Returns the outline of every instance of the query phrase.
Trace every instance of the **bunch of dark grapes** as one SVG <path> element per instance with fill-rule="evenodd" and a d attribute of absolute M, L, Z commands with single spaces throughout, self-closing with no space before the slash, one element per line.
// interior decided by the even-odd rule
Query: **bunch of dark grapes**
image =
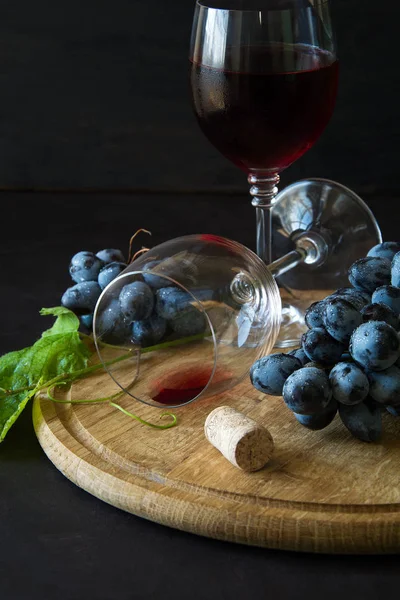
<path fill-rule="evenodd" d="M 253 364 L 250 376 L 253 387 L 267 394 L 282 395 L 287 406 L 292 410 L 297 421 L 307 428 L 315 430 L 323 429 L 332 422 L 338 412 L 343 423 L 353 436 L 361 440 L 370 442 L 379 440 L 382 433 L 382 410 L 400 417 L 400 242 L 386 242 L 373 247 L 366 257 L 357 261 L 350 267 L 348 275 L 351 287 L 341 288 L 321 301 L 313 303 L 306 312 L 306 323 L 309 329 L 303 336 L 301 347 L 286 354 L 274 354 L 261 358 Z"/>
<path fill-rule="evenodd" d="M 111 294 L 108 302 L 98 316 L 97 330 L 104 342 L 117 345 L 128 345 L 132 343 L 145 347 L 154 345 L 169 337 L 178 338 L 202 334 L 206 327 L 206 320 L 203 312 L 196 307 L 190 294 L 172 285 L 169 280 L 157 274 L 160 261 L 152 261 L 143 266 L 143 276 L 122 286 L 117 296 Z M 72 257 L 69 269 L 70 274 L 75 284 L 66 290 L 60 302 L 79 316 L 82 325 L 87 331 L 92 329 L 94 311 L 98 300 L 103 290 L 121 274 L 127 267 L 122 251 L 115 249 L 105 249 L 96 254 L 86 251 L 79 252 Z"/>

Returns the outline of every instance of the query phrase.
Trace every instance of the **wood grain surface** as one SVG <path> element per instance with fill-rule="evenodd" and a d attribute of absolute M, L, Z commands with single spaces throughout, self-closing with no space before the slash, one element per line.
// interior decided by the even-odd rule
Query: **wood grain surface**
<path fill-rule="evenodd" d="M 56 405 L 42 395 L 35 399 L 33 413 L 35 430 L 40 443 L 48 457 L 61 472 L 78 486 L 104 501 L 129 512 L 165 525 L 202 535 L 229 541 L 273 548 L 326 553 L 394 553 L 400 551 L 400 420 L 384 415 L 384 435 L 381 443 L 367 444 L 352 438 L 337 417 L 325 430 L 315 432 L 305 429 L 297 422 L 280 397 L 268 397 L 256 391 L 247 380 L 231 391 L 175 410 L 179 420 L 178 427 L 161 431 L 139 424 L 108 405 Z M 205 439 L 203 429 L 206 416 L 219 405 L 232 406 L 266 426 L 274 437 L 275 453 L 271 462 L 262 471 L 245 473 L 234 467 Z M 71 390 L 60 395 L 60 399 L 94 398 L 112 393 L 117 387 L 106 373 L 99 373 L 74 384 Z M 122 406 L 146 419 L 159 422 L 160 410 L 142 404 L 125 395 L 119 402 Z"/>

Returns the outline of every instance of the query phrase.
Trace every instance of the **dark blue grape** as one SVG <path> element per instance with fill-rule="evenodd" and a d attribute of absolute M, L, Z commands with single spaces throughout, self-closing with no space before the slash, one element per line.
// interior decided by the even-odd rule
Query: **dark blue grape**
<path fill-rule="evenodd" d="M 384 371 L 378 372 L 369 372 L 368 375 L 370 383 L 370 396 L 376 401 L 382 404 L 394 407 L 400 407 L 400 368 L 394 365 Z"/>
<path fill-rule="evenodd" d="M 357 260 L 350 268 L 348 274 L 350 283 L 356 288 L 371 294 L 374 292 L 377 287 L 390 284 L 391 272 L 391 268 L 390 261 L 384 258 L 376 257 L 367 257 Z"/>
<path fill-rule="evenodd" d="M 391 283 L 393 286 L 400 287 L 400 252 L 398 252 L 394 257 L 391 266 Z"/>
<path fill-rule="evenodd" d="M 168 321 L 169 324 L 172 330 L 180 336 L 189 336 L 198 335 L 205 332 L 207 323 L 205 315 L 203 312 L 195 307 L 191 307 L 191 309 Z"/>
<path fill-rule="evenodd" d="M 187 336 L 196 335 L 204 332 L 206 328 L 207 322 L 205 315 L 198 304 L 189 293 L 175 287 L 161 288 L 156 293 L 156 311 L 158 315 L 168 320 L 169 323 L 174 332 L 182 336 Z"/>
<path fill-rule="evenodd" d="M 355 405 L 350 406 L 339 403 L 339 414 L 343 423 L 353 436 L 362 441 L 369 442 L 375 442 L 381 437 L 382 431 L 382 419 L 380 406 L 368 397 L 366 400 Z"/>
<path fill-rule="evenodd" d="M 331 336 L 338 341 L 344 344 L 348 343 L 354 330 L 362 323 L 362 317 L 360 312 L 346 299 L 343 297 L 337 296 L 327 300 L 325 303 L 325 307 L 323 313 L 323 322 L 326 329 Z"/>
<path fill-rule="evenodd" d="M 399 318 L 396 314 L 390 307 L 383 304 L 372 303 L 366 306 L 361 310 L 362 317 L 364 322 L 373 321 L 381 321 L 385 322 L 397 330 L 399 329 Z"/>
<path fill-rule="evenodd" d="M 355 305 L 359 310 L 371 302 L 371 295 L 365 292 L 356 289 L 352 287 L 348 287 L 344 288 L 340 288 L 329 297 L 336 296 L 344 297 Z"/>
<path fill-rule="evenodd" d="M 317 414 L 307 415 L 298 414 L 294 413 L 296 420 L 302 425 L 307 428 L 311 430 L 320 430 L 325 428 L 332 422 L 336 415 L 338 406 L 337 401 L 332 397 L 328 405 L 324 410 Z"/>
<path fill-rule="evenodd" d="M 87 251 L 81 251 L 74 255 L 71 260 L 69 270 L 72 280 L 78 283 L 85 281 L 97 281 L 100 270 L 104 267 L 104 262 L 101 260 L 91 252 Z"/>
<path fill-rule="evenodd" d="M 259 358 L 252 366 L 250 372 L 250 379 L 253 386 L 258 390 L 266 394 L 282 396 L 283 387 L 288 377 L 295 371 L 301 368 L 301 361 L 297 358 L 289 354 L 277 353 Z"/>
<path fill-rule="evenodd" d="M 100 259 L 106 264 L 113 262 L 118 262 L 125 263 L 125 259 L 123 253 L 118 249 L 105 249 L 98 252 L 97 252 L 96 256 Z"/>
<path fill-rule="evenodd" d="M 93 313 L 95 307 L 98 299 L 101 293 L 101 289 L 97 282 L 89 281 L 83 281 L 67 289 L 61 299 L 61 304 L 78 315 Z"/>
<path fill-rule="evenodd" d="M 302 348 L 298 348 L 289 352 L 289 355 L 295 356 L 298 360 L 299 359 L 303 367 L 307 362 L 308 364 L 309 360 L 309 359 Z"/>
<path fill-rule="evenodd" d="M 321 369 L 315 368 L 301 368 L 288 377 L 283 388 L 283 397 L 285 402 L 290 409 L 297 414 L 306 415 L 311 415 L 320 413 L 326 409 L 332 397 L 332 393 L 327 375 Z"/>
<path fill-rule="evenodd" d="M 102 290 L 103 289 L 124 271 L 127 267 L 126 263 L 118 262 L 111 262 L 104 267 L 100 272 L 98 278 L 98 282 Z"/>
<path fill-rule="evenodd" d="M 143 271 L 150 271 L 143 274 L 144 280 L 148 285 L 154 289 L 159 289 L 173 286 L 173 283 L 164 277 L 150 272 L 155 269 L 161 262 L 161 260 L 154 260 L 150 261 L 143 266 Z"/>
<path fill-rule="evenodd" d="M 173 319 L 179 316 L 192 307 L 195 302 L 190 294 L 176 287 L 165 287 L 156 291 L 156 310 L 158 315 L 166 319 Z"/>
<path fill-rule="evenodd" d="M 350 353 L 354 360 L 364 368 L 369 371 L 381 371 L 386 369 L 393 365 L 399 357 L 400 349 L 400 343 L 397 333 L 391 326 L 384 322 L 378 321 L 370 321 L 363 324 L 355 330 L 351 338 L 349 347 Z"/>
<path fill-rule="evenodd" d="M 93 319 L 93 314 L 91 313 L 89 314 L 81 315 L 80 318 L 81 323 L 85 329 L 90 330 L 92 329 Z"/>
<path fill-rule="evenodd" d="M 400 315 L 400 288 L 394 286 L 388 285 L 386 286 L 382 286 L 376 289 L 372 296 L 372 302 L 386 305 L 394 311 L 396 315 Z"/>
<path fill-rule="evenodd" d="M 400 242 L 383 242 L 375 246 L 368 252 L 367 256 L 379 257 L 387 259 L 392 261 L 396 253 L 400 252 Z"/>
<path fill-rule="evenodd" d="M 135 281 L 135 282 L 125 285 L 120 292 L 119 298 L 122 314 L 131 321 L 146 319 L 151 315 L 154 305 L 154 296 L 152 290 L 146 283 L 139 281 Z"/>
<path fill-rule="evenodd" d="M 305 313 L 305 322 L 308 328 L 311 329 L 323 326 L 323 313 L 325 306 L 325 300 L 312 303 Z"/>
<path fill-rule="evenodd" d="M 95 331 L 96 337 L 109 344 L 128 344 L 131 337 L 131 321 L 122 315 L 119 300 L 115 298 L 108 303 L 106 308 L 97 313 L 95 323 Z M 101 301 L 101 308 L 103 304 Z"/>
<path fill-rule="evenodd" d="M 158 343 L 165 336 L 167 325 L 165 319 L 153 314 L 148 319 L 140 321 L 134 321 L 132 324 L 132 341 L 144 347 L 152 346 Z"/>
<path fill-rule="evenodd" d="M 346 349 L 345 345 L 331 337 L 325 329 L 321 327 L 308 330 L 302 337 L 302 348 L 309 359 L 322 365 L 332 365 L 337 363 L 343 353 Z"/>
<path fill-rule="evenodd" d="M 364 400 L 369 395 L 369 382 L 367 377 L 363 371 L 358 366 L 353 363 L 341 362 L 334 367 L 330 373 L 329 378 L 334 398 L 339 402 L 348 405 L 354 405 Z"/>

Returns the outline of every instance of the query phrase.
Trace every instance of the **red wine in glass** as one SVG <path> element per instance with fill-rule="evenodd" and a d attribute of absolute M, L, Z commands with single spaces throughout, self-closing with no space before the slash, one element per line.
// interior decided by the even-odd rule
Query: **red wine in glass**
<path fill-rule="evenodd" d="M 299 44 L 289 45 L 274 43 L 262 46 L 227 47 L 225 57 L 225 67 L 218 69 L 191 61 L 191 85 L 194 109 L 201 129 L 212 144 L 226 157 L 244 171 L 259 170 L 274 173 L 282 171 L 301 156 L 313 145 L 325 128 L 333 112 L 338 84 L 338 62 L 330 52 L 312 46 Z M 241 65 L 241 70 L 236 71 L 230 66 L 235 63 Z"/>

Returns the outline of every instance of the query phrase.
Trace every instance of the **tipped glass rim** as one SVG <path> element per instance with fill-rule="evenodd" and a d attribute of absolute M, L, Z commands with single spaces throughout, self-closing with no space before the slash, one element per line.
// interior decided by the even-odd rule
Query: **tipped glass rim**
<path fill-rule="evenodd" d="M 154 408 L 162 408 L 166 410 L 179 408 L 188 405 L 202 396 L 211 384 L 217 369 L 218 357 L 218 346 L 215 331 L 210 319 L 200 300 L 188 289 L 183 285 L 167 275 L 156 273 L 157 276 L 167 280 L 191 296 L 204 315 L 208 324 L 212 339 L 214 351 L 212 371 L 206 384 L 198 394 L 185 402 L 177 404 L 164 404 L 146 400 L 133 394 L 130 389 L 122 385 L 114 375 L 112 370 L 107 367 L 100 348 L 101 344 L 101 336 L 96 336 L 96 321 L 100 304 L 102 299 L 109 290 L 118 282 L 122 279 L 145 273 L 152 275 L 154 272 L 148 269 L 141 269 L 132 271 L 123 272 L 106 286 L 100 295 L 96 304 L 93 316 L 93 327 L 92 325 L 93 338 L 97 354 L 102 364 L 104 369 L 123 392 L 135 400 Z M 132 350 L 132 358 L 140 359 L 141 346 L 137 345 Z M 136 374 L 135 378 L 130 386 L 134 385 L 138 374 Z M 183 236 L 187 238 L 192 236 Z M 138 365 L 138 372 L 140 367 Z"/>

